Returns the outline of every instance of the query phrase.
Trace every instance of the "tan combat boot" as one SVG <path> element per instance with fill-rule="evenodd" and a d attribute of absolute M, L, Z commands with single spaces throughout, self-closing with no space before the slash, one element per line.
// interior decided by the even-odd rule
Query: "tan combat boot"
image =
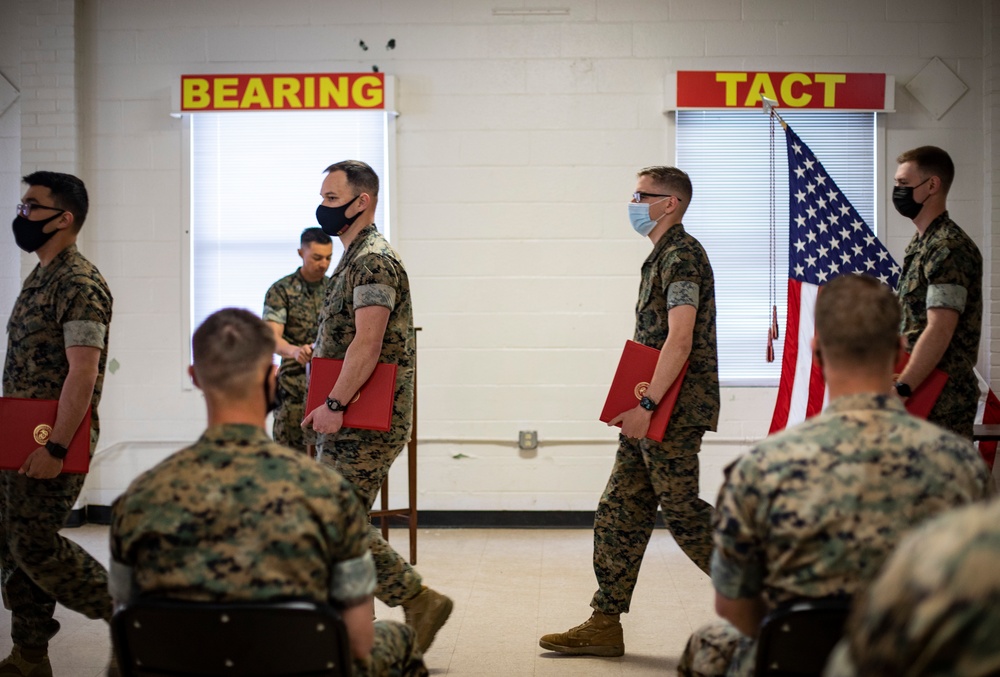
<path fill-rule="evenodd" d="M 31 649 L 23 650 L 19 645 L 14 645 L 9 656 L 0 663 L 0 675 L 22 677 L 53 677 L 51 666 L 45 649 Z"/>
<path fill-rule="evenodd" d="M 418 648 L 421 653 L 425 653 L 433 641 L 438 630 L 444 625 L 453 610 L 453 602 L 450 598 L 424 586 L 419 593 L 402 604 L 404 610 L 406 623 L 416 631 Z"/>
<path fill-rule="evenodd" d="M 605 614 L 595 610 L 587 621 L 563 633 L 548 634 L 541 637 L 539 644 L 541 648 L 565 654 L 598 656 L 605 657 L 618 657 L 624 654 L 623 630 L 620 621 L 620 614 Z"/>

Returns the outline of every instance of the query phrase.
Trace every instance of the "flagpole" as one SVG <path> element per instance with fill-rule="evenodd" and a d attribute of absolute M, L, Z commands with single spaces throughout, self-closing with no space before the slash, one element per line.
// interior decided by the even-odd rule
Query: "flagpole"
<path fill-rule="evenodd" d="M 778 105 L 777 101 L 766 97 L 762 97 L 763 112 L 768 115 L 775 117 L 779 122 L 783 129 L 787 129 L 788 125 L 776 111 L 775 109 Z"/>

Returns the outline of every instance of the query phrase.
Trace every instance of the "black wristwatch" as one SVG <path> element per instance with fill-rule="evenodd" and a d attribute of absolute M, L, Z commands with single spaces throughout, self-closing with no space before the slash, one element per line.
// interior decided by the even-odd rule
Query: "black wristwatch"
<path fill-rule="evenodd" d="M 898 395 L 902 398 L 909 398 L 912 394 L 912 389 L 908 384 L 898 381 L 894 383 L 894 387 Z"/>
<path fill-rule="evenodd" d="M 45 448 L 52 457 L 60 460 L 64 460 L 68 452 L 67 448 L 50 440 L 45 444 Z"/>
<path fill-rule="evenodd" d="M 347 408 L 347 405 L 341 403 L 337 400 L 329 397 L 326 400 L 326 405 L 330 411 L 335 412 L 345 412 Z"/>
<path fill-rule="evenodd" d="M 639 406 L 644 409 L 651 412 L 656 411 L 657 403 L 647 396 L 643 396 L 639 402 Z"/>

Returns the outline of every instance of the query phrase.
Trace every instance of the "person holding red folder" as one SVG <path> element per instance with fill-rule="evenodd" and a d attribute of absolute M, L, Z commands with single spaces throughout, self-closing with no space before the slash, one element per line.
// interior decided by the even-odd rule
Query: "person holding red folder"
<path fill-rule="evenodd" d="M 593 559 L 598 588 L 591 602 L 591 618 L 566 632 L 543 635 L 539 646 L 560 653 L 601 656 L 621 656 L 625 650 L 620 614 L 628 612 L 643 555 L 654 525 L 658 506 L 679 547 L 707 574 L 710 560 L 712 506 L 699 498 L 699 452 L 705 430 L 716 430 L 720 407 L 713 270 L 703 246 L 685 230 L 681 220 L 693 197 L 689 175 L 674 167 L 650 167 L 640 171 L 628 210 L 632 228 L 652 242 L 653 250 L 643 265 L 636 312 L 635 342 L 661 350 L 653 376 L 640 403 L 610 420 L 609 425 L 621 425 L 622 433 L 612 472 L 595 514 Z M 646 438 L 652 415 L 688 359 L 689 365 L 662 443 Z"/>
<path fill-rule="evenodd" d="M 338 378 L 322 404 L 309 411 L 301 425 L 310 433 L 316 431 L 320 460 L 338 470 L 356 489 L 369 511 L 395 458 L 410 440 L 414 390 L 415 344 L 410 291 L 407 274 L 400 257 L 374 225 L 380 179 L 365 162 L 347 160 L 328 166 L 321 188 L 322 203 L 317 207 L 317 220 L 327 235 L 340 237 L 345 251 L 333 273 L 321 314 L 314 357 L 344 360 Z M 389 607 L 403 606 L 406 620 L 417 632 L 420 652 L 426 651 L 453 609 L 453 600 L 423 585 L 421 575 L 384 540 L 378 528 L 370 528 L 371 548 L 379 578 L 375 596 Z M 391 429 L 385 431 L 344 427 L 344 412 L 351 406 L 367 406 L 364 397 L 352 405 L 352 401 L 380 362 L 397 365 Z"/>
<path fill-rule="evenodd" d="M 86 474 L 62 472 L 67 447 L 91 407 L 90 454 L 95 450 L 99 431 L 98 405 L 101 398 L 108 348 L 108 334 L 112 313 L 112 295 L 101 273 L 76 249 L 77 236 L 87 216 L 89 203 L 86 187 L 77 176 L 40 170 L 23 178 L 28 186 L 12 225 L 16 242 L 23 251 L 35 253 L 39 262 L 24 282 L 8 323 L 8 342 L 3 378 L 3 396 L 58 401 L 56 418 L 47 442 L 33 451 L 19 470 L 0 470 L 0 558 L 5 606 L 11 611 L 12 652 L 0 665 L 0 674 L 51 676 L 47 645 L 60 627 L 52 617 L 57 602 L 92 619 L 111 619 L 106 569 L 80 547 L 59 534 L 80 493 Z"/>

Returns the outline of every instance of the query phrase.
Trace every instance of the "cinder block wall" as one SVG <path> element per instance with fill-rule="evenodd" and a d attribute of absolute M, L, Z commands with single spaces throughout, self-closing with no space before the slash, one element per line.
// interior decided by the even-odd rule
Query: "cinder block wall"
<path fill-rule="evenodd" d="M 205 423 L 201 397 L 184 385 L 182 132 L 184 121 L 169 116 L 181 73 L 367 71 L 374 65 L 397 78 L 398 207 L 395 238 L 410 272 L 420 333 L 420 507 L 439 510 L 593 510 L 613 459 L 616 435 L 596 420 L 621 344 L 630 336 L 639 266 L 650 248 L 628 228 L 625 207 L 638 167 L 673 162 L 673 116 L 663 114 L 664 75 L 679 69 L 884 72 L 897 78 L 896 112 L 885 116 L 885 172 L 890 182 L 898 152 L 927 142 L 942 145 L 956 157 L 960 178 L 952 193 L 952 214 L 985 249 L 994 227 L 992 206 L 997 184 L 981 178 L 991 165 L 995 55 L 983 33 L 989 2 L 910 0 L 566 0 L 567 16 L 495 17 L 493 0 L 269 1 L 0 0 L 0 72 L 23 88 L 21 98 L 0 120 L 2 194 L 13 202 L 15 176 L 38 165 L 78 171 L 91 188 L 93 208 L 82 245 L 110 281 L 116 300 L 111 352 L 122 368 L 108 376 L 102 410 L 103 436 L 85 499 L 106 506 L 137 471 L 199 433 Z M 775 394 L 774 388 L 725 388 L 720 431 L 708 438 L 702 455 L 704 496 L 713 501 L 724 463 L 766 433 Z M 935 122 L 901 86 L 937 55 L 971 88 L 947 115 Z M 888 215 L 884 240 L 899 259 L 913 229 L 889 208 L 887 182 L 882 207 Z M 10 235 L 4 231 L 0 309 L 6 317 L 18 283 L 10 273 Z M 536 429 L 541 444 L 535 453 L 517 451 L 517 432 Z M 396 463 L 393 495 L 404 488 L 403 463 Z"/>

